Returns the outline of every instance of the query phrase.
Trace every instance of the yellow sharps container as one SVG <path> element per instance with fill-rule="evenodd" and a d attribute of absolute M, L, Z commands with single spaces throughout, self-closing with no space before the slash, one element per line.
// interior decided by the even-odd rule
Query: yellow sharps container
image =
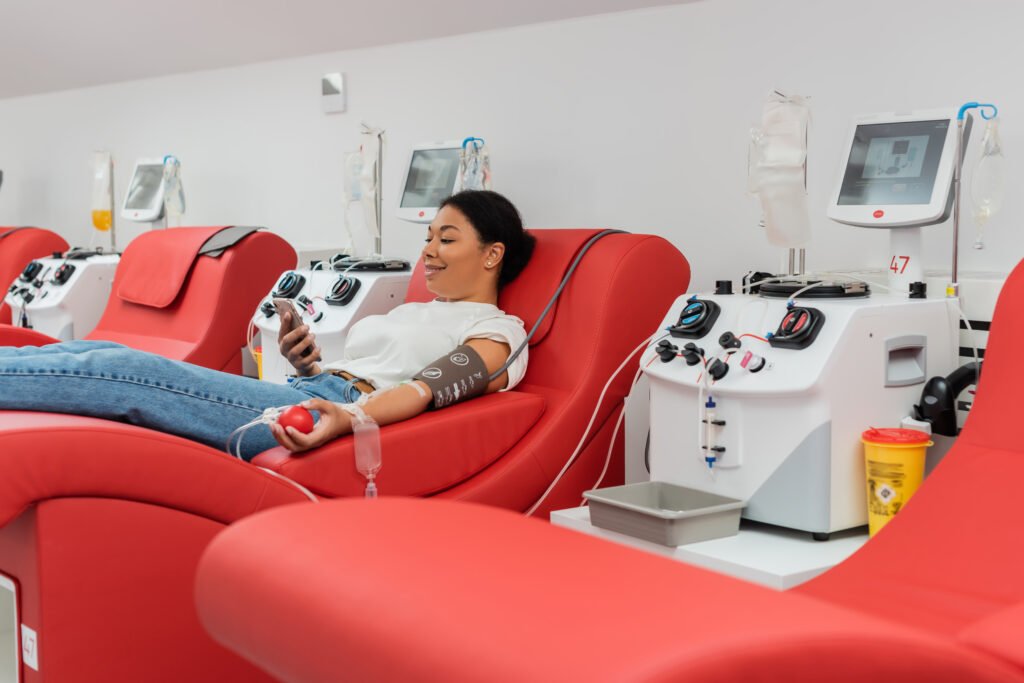
<path fill-rule="evenodd" d="M 876 429 L 872 428 L 862 433 L 866 468 L 869 535 L 874 536 L 907 502 L 923 481 L 927 448 L 933 444 L 928 434 L 917 430 L 897 428 Z"/>

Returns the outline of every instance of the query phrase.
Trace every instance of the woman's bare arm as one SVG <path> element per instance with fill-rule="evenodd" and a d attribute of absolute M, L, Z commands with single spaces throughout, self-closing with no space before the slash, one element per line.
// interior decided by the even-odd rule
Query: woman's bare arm
<path fill-rule="evenodd" d="M 294 452 L 300 452 L 318 447 L 329 441 L 352 432 L 352 416 L 338 404 L 321 399 L 312 399 L 301 403 L 305 408 L 320 412 L 320 418 L 312 432 L 305 435 L 291 427 L 286 430 L 276 425 L 271 425 L 272 434 L 281 445 Z M 412 418 L 426 410 L 432 401 L 431 391 L 424 382 L 414 381 L 375 395 L 362 406 L 363 411 L 381 426 Z M 493 373 L 507 361 L 511 352 L 508 344 L 486 339 L 472 339 L 466 342 L 481 356 L 489 373 Z M 505 387 L 508 381 L 507 372 L 489 383 L 486 393 L 496 392 Z M 417 385 L 422 391 L 418 391 L 412 384 Z"/>

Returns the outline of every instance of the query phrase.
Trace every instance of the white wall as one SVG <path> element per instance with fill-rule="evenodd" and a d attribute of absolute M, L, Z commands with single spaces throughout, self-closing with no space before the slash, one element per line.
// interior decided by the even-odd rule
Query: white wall
<path fill-rule="evenodd" d="M 298 245 L 330 245 L 342 243 L 341 152 L 355 146 L 361 120 L 387 129 L 385 252 L 411 258 L 417 254 L 423 229 L 392 218 L 403 167 L 412 143 L 477 134 L 489 140 L 497 188 L 517 202 L 529 226 L 612 226 L 660 234 L 672 240 L 691 260 L 697 287 L 754 267 L 773 270 L 780 260 L 756 228 L 759 209 L 745 193 L 746 139 L 766 94 L 773 87 L 812 96 L 813 114 L 809 185 L 815 240 L 808 259 L 812 267 L 883 267 L 887 252 L 885 232 L 841 227 L 824 218 L 825 203 L 838 172 L 840 148 L 852 114 L 953 106 L 974 98 L 997 102 L 1004 117 L 1002 134 L 1011 168 L 1005 210 L 992 223 L 985 251 L 970 250 L 971 235 L 963 236 L 962 269 L 1006 271 L 1024 255 L 1024 206 L 1017 200 L 1024 159 L 1021 128 L 1024 92 L 1013 72 L 1024 56 L 1019 34 L 1024 6 L 1014 0 L 863 0 L 857 3 L 814 0 L 707 0 L 697 3 L 297 59 L 0 101 L 0 165 L 6 176 L 0 195 L 0 223 L 52 226 L 75 243 L 89 242 L 90 152 L 109 148 L 120 163 L 116 195 L 121 199 L 134 158 L 174 152 L 182 161 L 191 224 L 264 224 Z M 328 116 L 319 112 L 319 74 L 337 69 L 348 73 L 349 113 Z M 949 262 L 949 225 L 926 231 L 926 267 L 943 267 Z M 123 224 L 126 237 L 138 232 Z"/>

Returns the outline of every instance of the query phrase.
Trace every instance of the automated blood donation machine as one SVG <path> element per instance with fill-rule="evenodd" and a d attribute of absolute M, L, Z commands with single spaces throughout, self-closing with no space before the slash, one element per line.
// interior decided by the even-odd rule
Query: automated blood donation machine
<path fill-rule="evenodd" d="M 649 433 L 642 455 L 634 454 L 633 477 L 642 458 L 651 479 L 742 500 L 744 518 L 805 531 L 824 541 L 830 533 L 867 523 L 861 432 L 871 427 L 895 427 L 912 411 L 930 377 L 949 375 L 958 365 L 958 300 L 927 297 L 920 262 L 920 226 L 934 224 L 948 215 L 955 146 L 955 110 L 944 112 L 869 117 L 856 121 L 829 216 L 845 223 L 892 229 L 893 255 L 888 285 L 828 274 L 747 277 L 734 294 L 731 281 L 720 281 L 714 294 L 687 293 L 678 298 L 663 319 L 659 335 L 642 358 L 642 370 L 650 386 Z"/>
<path fill-rule="evenodd" d="M 12 323 L 16 326 L 30 328 L 61 341 L 67 341 L 84 338 L 96 326 L 107 304 L 120 256 L 114 253 L 106 253 L 101 249 L 74 249 L 64 253 L 56 253 L 52 257 L 37 259 L 29 263 L 8 289 L 3 301 L 12 309 Z"/>
<path fill-rule="evenodd" d="M 357 321 L 369 315 L 386 313 L 404 301 L 411 274 L 410 263 L 399 259 L 355 258 L 340 258 L 323 269 L 304 269 L 285 272 L 254 314 L 253 323 L 259 331 L 262 342 L 261 379 L 284 384 L 296 372 L 286 358 L 279 353 L 277 343 L 280 321 L 272 299 L 290 299 L 302 315 L 302 323 L 308 325 L 315 336 L 325 359 L 341 358 L 348 330 Z"/>

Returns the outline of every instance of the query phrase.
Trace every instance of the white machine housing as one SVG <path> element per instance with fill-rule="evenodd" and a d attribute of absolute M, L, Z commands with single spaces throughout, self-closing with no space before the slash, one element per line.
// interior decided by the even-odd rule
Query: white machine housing
<path fill-rule="evenodd" d="M 30 263 L 9 288 L 4 300 L 12 309 L 12 324 L 22 326 L 23 312 L 29 327 L 62 341 L 82 339 L 92 331 L 102 316 L 111 293 L 113 280 L 120 258 L 118 254 L 106 254 L 72 250 L 63 256 L 38 259 Z"/>
<path fill-rule="evenodd" d="M 122 217 L 126 219 L 138 222 L 153 222 L 159 220 L 164 214 L 164 161 L 161 157 L 156 159 L 139 159 L 136 163 L 130 183 L 123 202 Z"/>
<path fill-rule="evenodd" d="M 411 275 L 411 270 L 372 271 L 366 270 L 350 270 L 346 272 L 337 272 L 329 268 L 321 270 L 304 269 L 285 272 L 279 279 L 274 291 L 279 291 L 283 282 L 291 273 L 304 279 L 303 285 L 282 298 L 292 299 L 300 310 L 307 310 L 298 297 L 304 297 L 312 302 L 313 313 L 303 314 L 303 322 L 308 325 L 322 351 L 324 360 L 341 358 L 348 332 L 353 324 L 370 315 L 385 314 L 404 301 Z M 284 384 L 288 378 L 295 375 L 295 370 L 278 349 L 279 316 L 274 313 L 271 301 L 274 296 L 273 292 L 266 296 L 252 318 L 262 340 L 262 380 Z M 343 305 L 328 305 L 326 299 L 341 276 L 359 280 L 359 286 L 349 302 Z"/>
<path fill-rule="evenodd" d="M 459 181 L 460 156 L 462 151 L 462 141 L 449 141 L 423 144 L 414 147 L 402 183 L 403 190 L 397 214 L 398 218 L 416 223 L 428 224 L 435 218 L 441 201 L 454 193 Z"/>
<path fill-rule="evenodd" d="M 933 375 L 946 375 L 957 366 L 956 314 L 946 300 L 874 296 L 860 299 L 800 299 L 799 306 L 817 309 L 825 317 L 816 339 L 804 349 L 777 348 L 754 337 L 743 337 L 724 377 L 710 384 L 700 404 L 713 397 L 715 419 L 726 424 L 707 427 L 700 423 L 703 413 L 698 404 L 699 379 L 704 371 L 703 363 L 690 366 L 679 356 L 664 364 L 651 348 L 641 360 L 650 388 L 649 477 L 747 501 L 744 518 L 823 535 L 867 523 L 864 462 L 860 434 L 869 427 L 896 427 L 918 399 L 924 382 Z M 727 357 L 718 340 L 724 332 L 762 336 L 777 329 L 787 312 L 786 300 L 743 295 L 706 295 L 699 299 L 716 302 L 722 309 L 712 328 L 701 339 L 668 338 L 681 348 L 688 340 L 704 348 L 707 360 Z M 679 296 L 663 322 L 662 329 L 675 325 L 690 295 Z M 767 360 L 763 369 L 755 373 L 741 367 L 741 358 L 749 351 Z M 724 448 L 713 468 L 706 465 L 704 446 L 709 435 L 714 445 Z"/>

